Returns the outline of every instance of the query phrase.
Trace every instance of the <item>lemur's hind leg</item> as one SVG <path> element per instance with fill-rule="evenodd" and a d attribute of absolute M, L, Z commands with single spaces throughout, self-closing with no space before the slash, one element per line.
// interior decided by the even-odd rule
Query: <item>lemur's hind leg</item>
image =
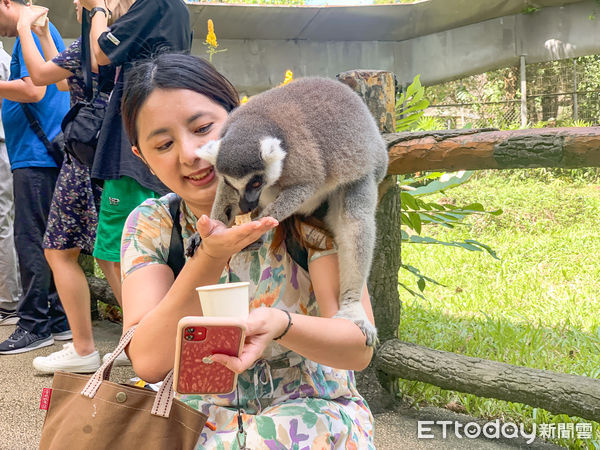
<path fill-rule="evenodd" d="M 340 289 L 339 310 L 334 317 L 346 318 L 355 322 L 365 335 L 367 345 L 374 346 L 378 343 L 376 327 L 369 320 L 363 307 L 361 301 L 362 290 L 369 274 L 376 238 L 375 211 L 377 200 L 377 185 L 372 174 L 356 182 L 344 186 L 335 194 L 330 197 L 329 204 L 329 209 L 325 220 L 333 233 L 338 250 L 340 278 Z"/>

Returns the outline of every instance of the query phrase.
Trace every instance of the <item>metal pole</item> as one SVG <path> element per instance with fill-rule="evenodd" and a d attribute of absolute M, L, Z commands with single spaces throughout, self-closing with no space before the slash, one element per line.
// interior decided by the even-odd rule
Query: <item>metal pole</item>
<path fill-rule="evenodd" d="M 574 92 L 573 97 L 573 118 L 576 122 L 578 119 L 578 96 L 577 91 L 578 91 L 577 68 L 577 63 L 576 59 L 573 59 L 573 78 L 574 82 L 573 89 Z"/>
<path fill-rule="evenodd" d="M 521 89 L 521 127 L 525 127 L 528 123 L 527 112 L 527 91 L 526 68 L 526 59 L 525 55 L 520 55 L 520 67 Z"/>

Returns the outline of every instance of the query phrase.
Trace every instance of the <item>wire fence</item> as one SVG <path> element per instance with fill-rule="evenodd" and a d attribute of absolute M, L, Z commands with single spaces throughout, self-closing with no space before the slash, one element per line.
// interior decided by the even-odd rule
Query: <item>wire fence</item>
<path fill-rule="evenodd" d="M 600 55 L 589 57 L 583 61 L 579 58 L 528 65 L 526 70 L 527 92 L 526 122 L 531 126 L 551 126 L 594 125 L 600 123 L 600 81 L 597 75 L 596 65 L 600 62 Z M 505 101 L 483 101 L 459 103 L 445 102 L 431 105 L 425 112 L 426 116 L 434 117 L 448 128 L 474 128 L 493 127 L 503 129 L 520 128 L 522 119 L 520 92 L 513 92 Z"/>

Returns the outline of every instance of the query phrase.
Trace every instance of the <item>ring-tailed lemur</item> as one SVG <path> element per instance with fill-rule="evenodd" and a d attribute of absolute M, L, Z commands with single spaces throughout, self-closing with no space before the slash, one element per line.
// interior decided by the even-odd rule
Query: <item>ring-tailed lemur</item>
<path fill-rule="evenodd" d="M 305 78 L 260 94 L 231 113 L 221 132 L 221 138 L 198 149 L 197 155 L 215 165 L 219 180 L 211 216 L 229 225 L 235 215 L 258 209 L 259 217 L 270 216 L 281 221 L 294 214 L 311 215 L 325 200 L 329 203 L 324 221 L 334 237 L 338 250 L 340 277 L 339 311 L 335 316 L 349 319 L 357 323 L 367 338 L 367 345 L 375 346 L 377 339 L 376 328 L 369 322 L 361 302 L 361 293 L 369 273 L 375 244 L 377 191 L 378 184 L 386 174 L 388 163 L 387 147 L 379 132 L 375 121 L 361 98 L 348 87 L 340 82 L 321 78 Z"/>

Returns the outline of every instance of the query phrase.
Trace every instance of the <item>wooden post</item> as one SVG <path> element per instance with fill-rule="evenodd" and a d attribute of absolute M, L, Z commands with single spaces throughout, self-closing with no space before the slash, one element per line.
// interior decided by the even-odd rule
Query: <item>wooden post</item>
<path fill-rule="evenodd" d="M 520 71 L 521 93 L 521 107 L 520 111 L 521 117 L 521 127 L 525 127 L 528 123 L 527 112 L 527 90 L 526 67 L 526 55 L 520 55 Z"/>
<path fill-rule="evenodd" d="M 80 253 L 78 261 L 83 270 L 87 278 L 94 276 L 94 269 L 95 265 L 93 256 Z M 91 315 L 93 320 L 97 320 L 99 317 L 98 306 L 96 298 L 92 294 L 90 300 L 90 305 Z"/>
<path fill-rule="evenodd" d="M 387 176 L 380 185 L 379 192 L 380 202 L 376 217 L 377 221 L 377 240 L 373 263 L 368 283 L 380 342 L 396 337 L 400 319 L 401 305 L 398 292 L 398 274 L 401 259 L 400 200 L 400 190 L 397 185 L 395 176 Z M 355 70 L 339 74 L 338 79 L 349 86 L 363 98 L 378 124 L 382 133 L 393 133 L 395 129 L 395 81 L 392 72 L 379 71 Z M 372 366 L 356 376 L 359 390 L 366 398 L 372 410 L 376 412 L 388 406 L 393 399 L 389 392 L 384 391 L 377 382 L 378 379 L 385 387 L 394 389 L 395 378 L 389 378 L 382 372 L 377 374 Z"/>

